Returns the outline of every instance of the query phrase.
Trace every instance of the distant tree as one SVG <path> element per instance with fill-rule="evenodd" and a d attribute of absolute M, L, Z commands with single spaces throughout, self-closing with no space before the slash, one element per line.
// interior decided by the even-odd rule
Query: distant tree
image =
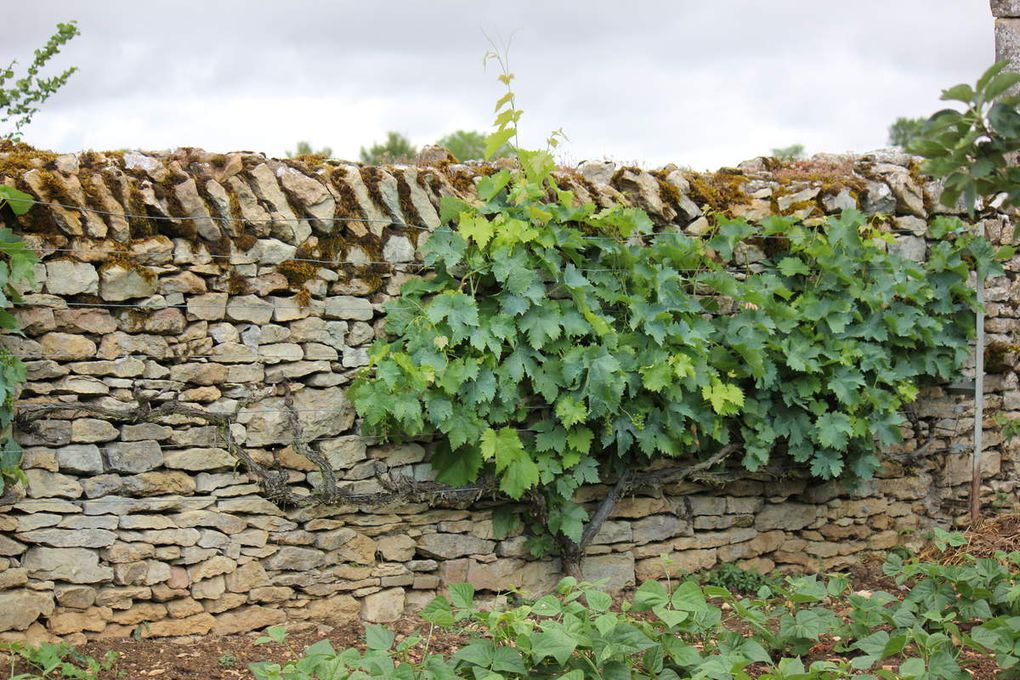
<path fill-rule="evenodd" d="M 62 46 L 80 33 L 74 20 L 68 23 L 58 23 L 56 31 L 42 48 L 35 50 L 33 61 L 22 76 L 17 77 L 14 68 L 17 63 L 14 59 L 6 68 L 0 67 L 0 129 L 0 138 L 15 140 L 20 140 L 22 128 L 29 124 L 40 105 L 63 86 L 77 69 L 76 67 L 69 68 L 59 75 L 44 79 L 38 75 L 49 60 L 57 54 Z"/>
<path fill-rule="evenodd" d="M 804 158 L 805 152 L 804 145 L 797 143 L 785 147 L 773 148 L 771 151 L 771 156 L 780 160 L 798 160 Z"/>
<path fill-rule="evenodd" d="M 332 157 L 332 149 L 329 147 L 324 147 L 317 151 L 313 151 L 311 144 L 306 141 L 299 141 L 297 143 L 295 151 L 287 151 L 285 155 L 289 158 L 296 158 L 302 156 L 320 156 L 326 158 Z"/>
<path fill-rule="evenodd" d="M 888 144 L 906 149 L 911 142 L 919 136 L 923 127 L 928 119 L 921 117 L 915 118 L 899 117 L 888 129 Z"/>
<path fill-rule="evenodd" d="M 483 160 L 487 134 L 481 132 L 466 130 L 457 130 L 439 139 L 436 144 L 450 151 L 459 161 L 478 160 Z M 504 144 L 498 148 L 493 157 L 498 158 L 510 156 L 513 152 L 509 145 Z"/>
<path fill-rule="evenodd" d="M 374 165 L 389 163 L 411 162 L 417 153 L 416 147 L 402 134 L 394 131 L 389 131 L 385 142 L 381 144 L 377 143 L 367 149 L 363 147 L 360 150 L 360 158 L 363 163 Z"/>

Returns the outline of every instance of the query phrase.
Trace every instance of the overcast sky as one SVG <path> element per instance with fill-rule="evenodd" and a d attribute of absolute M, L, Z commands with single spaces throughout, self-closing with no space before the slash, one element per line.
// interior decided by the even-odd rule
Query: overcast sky
<path fill-rule="evenodd" d="M 215 151 L 253 150 L 279 156 L 301 139 L 332 148 L 335 156 L 356 159 L 358 150 L 394 128 L 421 146 L 457 128 L 486 129 L 500 91 L 495 69 L 482 70 L 482 56 L 489 47 L 484 34 L 513 38 L 510 56 L 523 117 L 524 142 L 539 144 L 550 130 L 562 127 L 570 140 L 562 154 L 566 162 L 603 157 L 653 166 L 670 162 L 702 169 L 732 164 L 792 143 L 803 143 L 809 152 L 866 150 L 885 145 L 888 125 L 898 116 L 930 115 L 939 105 L 938 94 L 948 85 L 973 80 L 993 60 L 993 25 L 988 0 L 507 0 L 173 0 L 37 0 L 5 14 L 0 60 L 17 57 L 24 65 L 60 20 L 77 19 L 82 33 L 53 62 L 58 66 L 76 65 L 80 69 L 26 129 L 25 142 L 62 151 L 196 146 Z"/>

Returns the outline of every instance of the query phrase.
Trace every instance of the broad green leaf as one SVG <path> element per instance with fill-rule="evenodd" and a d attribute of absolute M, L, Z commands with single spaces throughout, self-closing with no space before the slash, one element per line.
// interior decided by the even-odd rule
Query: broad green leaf
<path fill-rule="evenodd" d="M 30 195 L 7 185 L 0 184 L 0 206 L 6 203 L 11 209 L 14 214 L 19 216 L 28 212 L 35 203 L 35 199 Z"/>

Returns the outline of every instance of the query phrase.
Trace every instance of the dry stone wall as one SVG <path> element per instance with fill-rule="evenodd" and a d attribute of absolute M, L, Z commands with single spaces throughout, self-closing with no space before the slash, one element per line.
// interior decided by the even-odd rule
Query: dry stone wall
<path fill-rule="evenodd" d="M 9 145 L 0 148 L 0 179 L 30 193 L 40 201 L 23 218 L 4 217 L 40 254 L 38 284 L 17 313 L 26 335 L 4 341 L 28 366 L 18 438 L 25 448 L 26 488 L 0 501 L 0 633 L 7 638 L 186 635 L 248 631 L 274 624 L 329 625 L 355 618 L 384 623 L 420 606 L 447 583 L 466 581 L 491 594 L 513 585 L 539 592 L 558 580 L 558 562 L 530 558 L 521 535 L 495 540 L 490 511 L 499 500 L 471 494 L 423 494 L 383 503 L 393 488 L 430 480 L 427 443 L 387 444 L 362 436 L 344 390 L 382 330 L 382 303 L 420 270 L 419 248 L 438 223 L 439 198 L 447 193 L 471 200 L 474 180 L 492 167 L 454 164 L 440 152 L 427 154 L 418 167 L 365 167 L 320 159 L 272 160 L 256 154 L 212 154 L 190 149 L 158 154 L 90 152 L 60 156 Z M 913 411 L 904 444 L 890 453 L 879 477 L 853 492 L 788 476 L 739 478 L 713 488 L 680 483 L 622 500 L 588 552 L 583 572 L 620 589 L 647 579 L 734 562 L 744 567 L 810 570 L 843 568 L 914 537 L 927 526 L 964 513 L 973 400 L 932 388 Z M 757 218 L 776 211 L 811 219 L 850 206 L 886 215 L 902 253 L 921 259 L 937 186 L 921 182 L 910 157 L 883 151 L 859 157 L 823 156 L 790 166 L 760 159 L 713 174 L 688 173 L 672 166 L 653 172 L 592 162 L 561 173 L 561 183 L 600 205 L 621 200 L 648 210 L 660 228 L 705 233 L 705 207 Z M 1020 410 L 1015 361 L 1020 260 L 1014 260 L 1004 278 L 989 283 L 987 332 L 995 350 L 986 384 L 986 502 L 1014 502 L 1017 449 L 1002 443 L 991 420 L 996 411 Z M 325 461 L 347 502 L 281 507 L 266 498 L 267 478 L 300 498 L 330 488 L 316 460 Z M 1009 236 L 1001 221 L 989 221 L 988 232 L 996 241 Z M 272 476 L 259 479 L 239 459 L 239 453 Z M 583 488 L 581 500 L 597 502 L 606 489 Z"/>

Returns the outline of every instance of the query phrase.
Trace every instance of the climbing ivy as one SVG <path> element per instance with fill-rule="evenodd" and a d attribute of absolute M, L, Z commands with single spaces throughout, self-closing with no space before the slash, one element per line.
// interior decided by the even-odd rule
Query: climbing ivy
<path fill-rule="evenodd" d="M 923 168 L 928 174 L 945 179 L 941 202 L 952 207 L 961 199 L 968 210 L 973 214 L 979 197 L 987 204 L 998 195 L 1002 195 L 1004 205 L 1020 208 L 1020 170 L 1010 158 L 1020 150 L 1020 94 L 1014 93 L 1020 82 L 1020 73 L 1008 71 L 1009 62 L 1003 59 L 991 67 L 977 80 L 976 85 L 958 84 L 943 91 L 941 100 L 963 104 L 963 111 L 951 108 L 941 110 L 930 116 L 907 149 L 926 158 Z"/>
<path fill-rule="evenodd" d="M 0 499 L 4 496 L 11 482 L 24 481 L 24 473 L 20 470 L 21 448 L 13 437 L 14 401 L 26 375 L 25 365 L 5 348 L 0 348 Z M 20 290 L 34 284 L 34 266 L 37 261 L 37 255 L 7 228 L 0 228 L 0 332 L 7 334 L 20 334 L 18 319 L 9 311 L 21 298 Z M 32 197 L 11 187 L 0 185 L 0 212 L 8 208 L 16 215 L 24 214 L 32 206 Z"/>
<path fill-rule="evenodd" d="M 522 499 L 535 527 L 534 550 L 574 545 L 591 538 L 586 511 L 572 501 L 576 490 L 584 483 L 610 482 L 665 457 L 690 465 L 720 460 L 739 444 L 741 466 L 753 471 L 770 464 L 798 464 L 820 479 L 869 478 L 879 465 L 874 445 L 900 441 L 901 408 L 916 399 L 920 382 L 951 377 L 966 363 L 976 304 L 967 280 L 974 265 L 994 269 L 992 247 L 958 220 L 938 217 L 930 227 L 931 249 L 924 264 L 902 258 L 890 246 L 891 236 L 854 209 L 811 226 L 790 217 L 771 217 L 757 223 L 720 217 L 708 239 L 670 231 L 655 232 L 645 212 L 620 205 L 600 209 L 557 185 L 552 151 L 516 149 L 518 164 L 478 180 L 476 201 L 443 198 L 442 223 L 422 247 L 431 276 L 409 281 L 386 307 L 388 339 L 373 346 L 370 366 L 354 383 L 349 393 L 369 432 L 440 435 L 432 463 L 440 481 L 459 487 L 488 475 L 509 498 Z M 510 74 L 504 71 L 507 94 L 500 100 L 490 150 L 515 138 L 520 111 L 515 108 Z"/>

